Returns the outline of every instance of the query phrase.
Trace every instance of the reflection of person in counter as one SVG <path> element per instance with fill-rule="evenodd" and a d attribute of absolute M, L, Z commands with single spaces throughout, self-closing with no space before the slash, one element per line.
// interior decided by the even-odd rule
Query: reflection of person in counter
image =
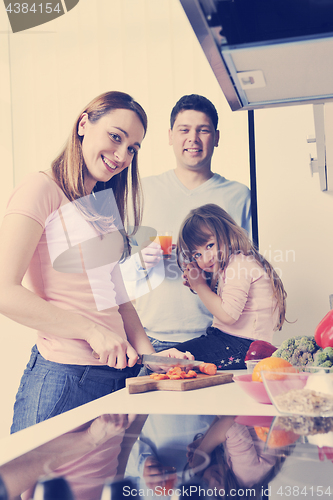
<path fill-rule="evenodd" d="M 137 353 L 150 353 L 154 351 L 135 310 L 125 293 L 118 262 L 128 246 L 125 226 L 127 215 L 127 189 L 131 179 L 133 208 L 137 225 L 140 221 L 138 153 L 147 128 L 146 113 L 127 93 L 108 92 L 96 98 L 79 114 L 65 148 L 53 162 L 50 170 L 32 175 L 16 188 L 10 199 L 1 229 L 0 278 L 0 312 L 23 325 L 37 330 L 37 345 L 33 347 L 31 357 L 23 376 L 16 400 L 12 433 L 124 387 L 126 377 L 137 375 Z M 27 287 L 23 286 L 22 281 L 26 273 Z M 52 119 L 48 125 L 52 130 Z"/>
<path fill-rule="evenodd" d="M 205 433 L 214 420 L 214 415 L 159 415 L 150 414 L 147 419 L 138 440 L 134 445 L 130 455 L 125 475 L 134 478 L 138 483 L 138 487 L 146 492 L 149 498 L 147 490 L 151 489 L 154 490 L 155 486 L 164 487 L 167 483 L 167 477 L 171 476 L 171 481 L 182 481 L 182 472 L 187 461 L 187 447 L 198 433 L 202 434 Z"/>
<path fill-rule="evenodd" d="M 251 498 L 261 498 L 262 490 L 280 470 L 285 459 L 291 452 L 293 445 L 277 450 L 273 449 L 264 451 L 264 442 L 259 440 L 253 427 L 240 424 L 236 422 L 234 416 L 221 416 L 216 418 L 206 433 L 195 441 L 189 446 L 188 459 L 188 470 L 194 469 L 199 466 L 202 460 L 202 454 L 208 454 L 211 458 L 210 465 L 198 474 L 202 479 L 206 487 L 221 492 L 220 496 L 224 498 L 230 496 L 237 498 L 244 496 L 244 488 L 251 488 Z M 239 496 L 235 495 L 238 490 Z"/>
<path fill-rule="evenodd" d="M 207 329 L 207 335 L 179 344 L 178 349 L 184 351 L 189 350 L 197 359 L 217 364 L 218 368 L 226 369 L 245 368 L 244 359 L 251 343 L 255 340 L 272 341 L 274 331 L 281 328 L 285 318 L 285 305 L 286 293 L 281 280 L 271 265 L 255 248 L 242 228 L 220 206 L 208 204 L 191 211 L 182 224 L 179 235 L 177 252 L 180 267 L 184 270 L 184 284 L 196 293 L 205 306 L 214 316 L 213 325 Z"/>
<path fill-rule="evenodd" d="M 65 434 L 0 467 L 0 474 L 5 484 L 9 500 L 15 498 L 22 493 L 22 500 L 29 500 L 33 498 L 33 494 L 37 481 L 44 477 L 63 477 L 68 483 L 75 498 L 82 500 L 99 500 L 105 481 L 123 476 L 128 455 L 135 438 L 140 431 L 145 420 L 146 416 L 124 415 L 104 415 L 71 432 Z"/>
<path fill-rule="evenodd" d="M 172 145 L 176 160 L 176 168 L 156 176 L 151 176 L 143 179 L 144 204 L 143 225 L 158 230 L 171 231 L 176 238 L 182 220 L 191 209 L 209 202 L 217 203 L 230 213 L 237 223 L 250 233 L 250 192 L 246 186 L 235 181 L 231 181 L 211 171 L 211 163 L 214 151 L 219 142 L 218 115 L 214 105 L 204 97 L 196 94 L 183 96 L 173 108 L 170 119 L 169 144 Z M 175 251 L 170 260 L 163 260 L 160 246 L 156 243 L 152 243 L 141 251 L 142 262 L 137 254 L 121 267 L 125 281 L 136 282 L 136 306 L 139 316 L 156 351 L 175 346 L 177 342 L 182 342 L 204 334 L 207 327 L 212 321 L 211 313 L 195 295 L 186 293 L 182 286 L 182 277 L 176 261 Z M 136 270 L 132 268 L 135 260 Z M 142 244 L 146 239 L 142 236 Z"/>

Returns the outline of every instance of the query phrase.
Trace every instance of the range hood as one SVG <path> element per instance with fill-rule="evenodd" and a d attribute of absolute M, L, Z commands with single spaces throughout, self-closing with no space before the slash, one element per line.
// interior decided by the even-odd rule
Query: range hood
<path fill-rule="evenodd" d="M 300 103 L 321 103 L 333 100 L 333 0 L 179 0 L 199 41 L 232 110 L 245 109 L 252 109 Z"/>

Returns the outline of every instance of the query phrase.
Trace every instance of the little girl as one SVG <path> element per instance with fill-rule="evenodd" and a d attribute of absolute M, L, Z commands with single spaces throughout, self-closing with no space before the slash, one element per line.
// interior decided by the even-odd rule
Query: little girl
<path fill-rule="evenodd" d="M 280 330 L 285 319 L 286 295 L 281 279 L 263 256 L 256 250 L 244 231 L 222 208 L 213 204 L 208 204 L 191 211 L 182 224 L 178 238 L 177 249 L 178 264 L 183 270 L 184 285 L 188 286 L 192 292 L 197 293 L 203 303 L 213 316 L 213 325 L 207 329 L 206 335 L 177 345 L 178 349 L 184 352 L 188 350 L 199 360 L 216 364 L 219 369 L 238 369 L 245 368 L 244 359 L 250 345 L 255 340 L 263 340 L 271 343 L 274 330 Z"/>

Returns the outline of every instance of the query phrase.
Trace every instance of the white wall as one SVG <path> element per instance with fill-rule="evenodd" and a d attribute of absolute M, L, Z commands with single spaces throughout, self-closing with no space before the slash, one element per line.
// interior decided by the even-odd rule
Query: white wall
<path fill-rule="evenodd" d="M 296 335 L 313 335 L 316 326 L 329 309 L 329 294 L 333 294 L 333 234 L 331 221 L 333 216 L 333 191 L 320 191 L 318 173 L 311 177 L 309 165 L 310 161 L 310 152 L 315 153 L 306 140 L 308 135 L 314 134 L 313 110 L 311 105 L 304 105 L 261 110 L 255 111 L 258 189 L 258 206 L 260 249 L 280 272 L 288 294 L 287 305 L 287 318 L 291 323 L 285 323 L 282 332 L 275 333 L 274 342 L 278 345 L 283 339 Z"/>
<path fill-rule="evenodd" d="M 79 4 L 67 14 L 42 26 L 12 35 L 4 8 L 0 5 L 0 98 L 1 102 L 0 143 L 2 164 L 0 190 L 0 211 L 2 216 L 6 201 L 14 185 L 30 172 L 46 168 L 63 144 L 77 115 L 90 99 L 107 90 L 121 90 L 132 94 L 146 109 L 149 119 L 149 129 L 140 154 L 141 172 L 143 176 L 161 172 L 174 167 L 174 160 L 167 136 L 169 116 L 172 106 L 183 94 L 198 93 L 205 95 L 215 103 L 220 116 L 221 143 L 214 156 L 213 170 L 248 185 L 247 112 L 231 112 L 181 7 L 177 0 L 80 0 Z M 311 106 L 295 107 L 255 111 L 257 151 L 260 247 L 280 270 L 288 292 L 288 320 L 297 322 L 286 326 L 276 340 L 296 334 L 312 334 L 315 326 L 328 309 L 328 294 L 332 292 L 332 266 L 331 262 L 333 239 L 331 227 L 332 195 L 320 192 L 317 179 L 309 174 L 309 147 L 306 142 L 306 135 L 314 133 Z M 2 362 L 0 366 L 0 438 L 8 433 L 16 388 L 34 340 L 34 333 L 0 316 Z"/>

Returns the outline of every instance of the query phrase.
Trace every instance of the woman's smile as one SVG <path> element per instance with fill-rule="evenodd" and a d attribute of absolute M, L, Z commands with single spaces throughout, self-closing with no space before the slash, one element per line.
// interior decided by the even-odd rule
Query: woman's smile
<path fill-rule="evenodd" d="M 114 170 L 119 166 L 117 165 L 105 156 L 102 154 L 101 156 L 104 163 L 107 169 L 111 171 L 109 172 L 114 172 Z"/>

